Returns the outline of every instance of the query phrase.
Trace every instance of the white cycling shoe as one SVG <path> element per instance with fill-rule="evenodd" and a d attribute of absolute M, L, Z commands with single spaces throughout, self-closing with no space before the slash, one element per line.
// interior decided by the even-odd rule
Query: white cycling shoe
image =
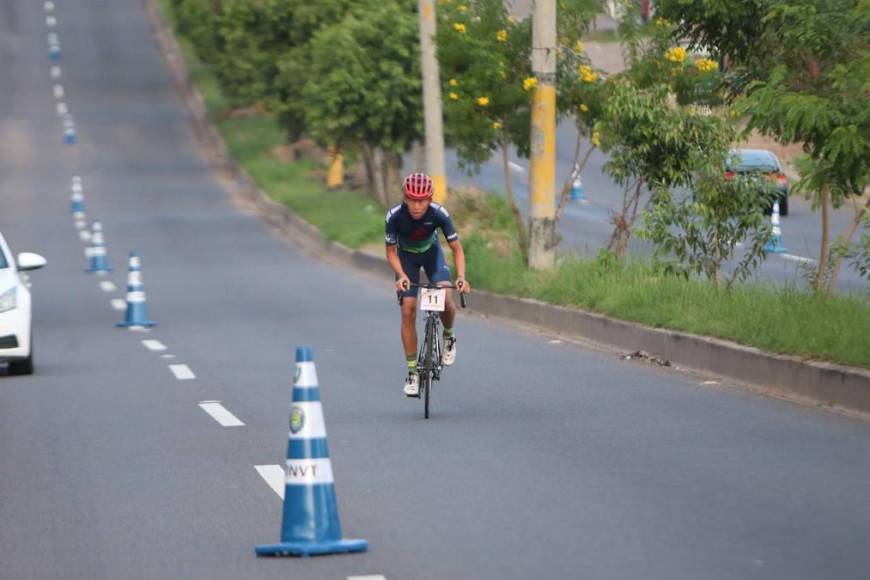
<path fill-rule="evenodd" d="M 456 357 L 456 336 L 452 336 L 447 338 L 446 337 L 444 351 L 442 354 L 442 364 L 445 366 L 450 366 L 454 364 Z"/>
<path fill-rule="evenodd" d="M 404 388 L 404 392 L 406 396 L 411 397 L 419 397 L 419 377 L 418 373 L 414 372 L 409 372 L 408 376 L 405 381 Z"/>

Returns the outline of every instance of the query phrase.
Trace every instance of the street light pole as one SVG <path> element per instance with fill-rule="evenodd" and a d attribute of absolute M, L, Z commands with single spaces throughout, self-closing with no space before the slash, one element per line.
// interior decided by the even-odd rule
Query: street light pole
<path fill-rule="evenodd" d="M 530 167 L 531 189 L 529 267 L 533 269 L 549 269 L 555 265 L 555 172 L 556 86 L 555 82 L 556 62 L 556 0 L 537 0 L 533 3 L 532 68 L 537 83 L 534 91 L 531 118 L 531 148 Z"/>
<path fill-rule="evenodd" d="M 422 72 L 426 162 L 426 169 L 433 181 L 435 201 L 443 203 L 447 196 L 447 181 L 445 171 L 443 127 L 439 70 L 434 39 L 436 31 L 435 4 L 434 0 L 418 0 L 420 20 L 421 66 Z"/>

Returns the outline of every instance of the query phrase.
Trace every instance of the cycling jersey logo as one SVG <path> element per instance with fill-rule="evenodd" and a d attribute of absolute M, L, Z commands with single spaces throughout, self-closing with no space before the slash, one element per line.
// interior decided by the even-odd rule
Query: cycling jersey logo
<path fill-rule="evenodd" d="M 301 407 L 295 406 L 291 408 L 289 424 L 291 433 L 295 435 L 301 431 L 304 426 L 305 420 L 305 414 Z"/>

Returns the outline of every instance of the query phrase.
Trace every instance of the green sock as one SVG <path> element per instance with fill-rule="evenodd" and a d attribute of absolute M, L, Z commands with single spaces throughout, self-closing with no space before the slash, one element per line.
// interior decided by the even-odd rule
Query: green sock
<path fill-rule="evenodd" d="M 443 337 L 446 339 L 451 337 L 455 334 L 452 328 L 443 327 Z"/>
<path fill-rule="evenodd" d="M 406 362 L 409 372 L 417 372 L 417 360 L 416 355 L 408 355 L 406 358 Z"/>

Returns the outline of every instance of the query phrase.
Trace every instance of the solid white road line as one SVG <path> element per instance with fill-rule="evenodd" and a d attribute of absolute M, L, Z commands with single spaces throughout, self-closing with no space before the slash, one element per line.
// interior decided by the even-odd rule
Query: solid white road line
<path fill-rule="evenodd" d="M 114 283 L 108 280 L 103 280 L 105 281 L 100 281 L 100 287 L 103 291 L 108 293 L 113 292 L 117 289 Z"/>
<path fill-rule="evenodd" d="M 117 298 L 111 300 L 111 304 L 113 309 L 118 311 L 122 311 L 126 309 L 126 302 L 122 299 Z"/>
<path fill-rule="evenodd" d="M 185 364 L 175 364 L 173 365 L 169 365 L 169 368 L 175 376 L 177 380 L 192 380 L 196 378 L 192 370 Z"/>
<path fill-rule="evenodd" d="M 198 405 L 222 426 L 227 427 L 244 426 L 245 424 L 229 411 L 218 401 L 202 401 Z"/>
<path fill-rule="evenodd" d="M 272 489 L 282 500 L 284 499 L 285 483 L 285 472 L 281 465 L 259 465 L 254 467 L 260 475 Z"/>
<path fill-rule="evenodd" d="M 141 340 L 142 344 L 148 349 L 152 351 L 163 351 L 168 348 L 158 340 Z"/>

